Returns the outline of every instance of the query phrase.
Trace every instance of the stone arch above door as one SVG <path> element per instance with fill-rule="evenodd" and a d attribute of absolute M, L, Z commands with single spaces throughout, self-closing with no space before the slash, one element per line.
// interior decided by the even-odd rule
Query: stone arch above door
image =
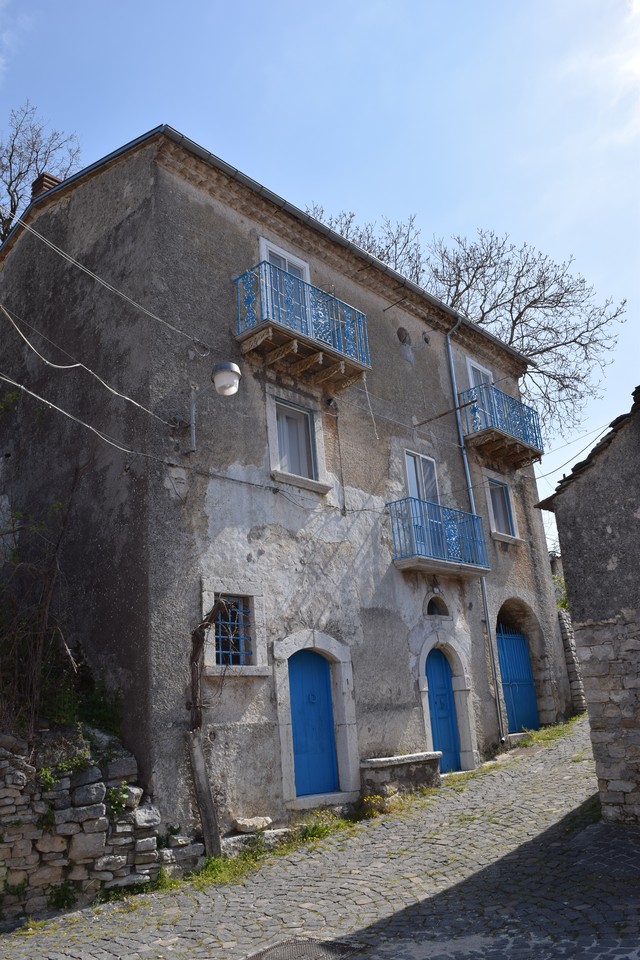
<path fill-rule="evenodd" d="M 283 798 L 289 806 L 309 806 L 322 804 L 322 796 L 296 798 L 293 758 L 293 743 L 288 664 L 289 657 L 301 650 L 310 649 L 324 656 L 331 663 L 331 680 L 336 748 L 340 789 L 339 800 L 355 799 L 360 789 L 360 774 L 351 652 L 347 645 L 320 631 L 311 629 L 302 629 L 273 644 L 276 705 L 280 738 L 283 782 Z"/>
<path fill-rule="evenodd" d="M 428 698 L 428 685 L 426 671 L 427 656 L 434 649 L 438 649 L 444 653 L 451 667 L 453 692 L 457 717 L 460 752 L 460 763 L 463 770 L 475 769 L 479 761 L 476 730 L 471 693 L 472 686 L 466 658 L 462 651 L 453 623 L 443 623 L 424 640 L 418 659 L 418 682 L 422 703 L 428 751 L 434 749 Z"/>

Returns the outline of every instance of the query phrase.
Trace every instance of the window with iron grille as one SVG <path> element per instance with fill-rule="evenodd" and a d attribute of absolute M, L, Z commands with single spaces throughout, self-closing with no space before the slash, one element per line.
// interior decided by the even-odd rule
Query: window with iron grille
<path fill-rule="evenodd" d="M 217 613 L 208 635 L 215 645 L 215 666 L 245 666 L 253 664 L 253 642 L 252 631 L 251 598 L 246 596 L 223 594 L 217 594 L 215 600 L 222 600 L 223 604 Z"/>
<path fill-rule="evenodd" d="M 211 623 L 206 632 L 203 667 L 205 676 L 218 677 L 266 677 L 271 673 L 267 655 L 267 637 L 263 588 L 259 581 L 248 578 L 236 578 L 231 575 L 223 577 L 215 576 L 202 578 L 202 618 Z M 210 615 L 219 600 L 225 601 L 216 610 L 215 618 Z"/>

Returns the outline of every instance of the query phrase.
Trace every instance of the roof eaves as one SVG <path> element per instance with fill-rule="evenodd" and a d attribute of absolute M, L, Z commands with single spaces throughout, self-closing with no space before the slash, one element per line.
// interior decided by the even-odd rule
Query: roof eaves
<path fill-rule="evenodd" d="M 269 201 L 306 225 L 329 238 L 388 276 L 400 285 L 452 317 L 456 322 L 460 320 L 464 326 L 485 338 L 526 366 L 534 364 L 532 360 L 471 320 L 351 241 L 295 206 L 179 132 L 168 124 L 161 124 L 79 171 L 32 200 L 22 215 L 22 219 L 26 218 L 34 207 L 70 185 L 158 135 L 164 135 L 214 167 Z M 20 224 L 16 223 L 0 247 L 0 254 L 20 228 Z"/>
<path fill-rule="evenodd" d="M 616 435 L 632 418 L 640 406 L 640 386 L 635 389 L 633 394 L 634 402 L 630 411 L 615 418 L 609 425 L 609 432 L 597 442 L 589 452 L 586 458 L 574 465 L 569 475 L 564 477 L 559 481 L 555 491 L 548 497 L 536 504 L 538 508 L 553 511 L 553 500 L 559 495 L 593 464 L 599 455 L 609 446 Z"/>

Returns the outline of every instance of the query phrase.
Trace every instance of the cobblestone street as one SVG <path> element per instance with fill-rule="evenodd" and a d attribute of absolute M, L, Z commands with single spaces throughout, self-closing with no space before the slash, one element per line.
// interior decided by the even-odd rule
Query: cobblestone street
<path fill-rule="evenodd" d="M 16 932 L 0 938 L 0 956 L 13 960 L 206 960 L 237 960 L 296 937 L 346 943 L 344 955 L 369 960 L 554 960 L 560 958 L 640 960 L 640 829 L 597 823 L 596 784 L 586 721 L 581 719 L 570 736 L 547 747 L 512 752 L 465 783 L 449 782 L 434 797 L 414 803 L 409 811 L 365 823 L 286 857 L 273 857 L 241 885 L 197 891 L 186 884 L 179 890 L 139 897 L 62 916 L 30 933 Z"/>

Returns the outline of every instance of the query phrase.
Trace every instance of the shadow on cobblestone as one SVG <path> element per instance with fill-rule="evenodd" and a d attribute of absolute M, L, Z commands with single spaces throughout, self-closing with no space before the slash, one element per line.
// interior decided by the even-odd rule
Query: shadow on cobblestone
<path fill-rule="evenodd" d="M 599 809 L 597 794 L 540 835 L 465 880 L 352 934 L 355 940 L 368 945 L 359 956 L 378 960 L 500 960 L 505 957 L 526 960 L 553 960 L 563 958 L 632 960 L 640 957 L 640 827 L 592 822 Z"/>

